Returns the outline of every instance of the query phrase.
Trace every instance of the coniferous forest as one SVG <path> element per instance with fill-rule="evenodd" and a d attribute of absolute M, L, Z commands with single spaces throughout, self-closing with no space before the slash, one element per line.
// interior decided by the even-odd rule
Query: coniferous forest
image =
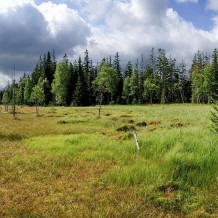
<path fill-rule="evenodd" d="M 0 102 L 6 105 L 10 104 L 15 97 L 16 104 L 21 105 L 36 105 L 84 106 L 97 105 L 101 100 L 103 104 L 128 104 L 161 103 L 212 103 L 218 100 L 218 52 L 215 48 L 212 55 L 199 51 L 194 55 L 190 69 L 187 69 L 185 62 L 178 63 L 175 58 L 166 55 L 165 49 L 152 49 L 148 57 L 142 56 L 133 63 L 130 60 L 125 67 L 121 67 L 121 62 L 118 51 L 114 57 L 103 58 L 100 63 L 94 64 L 89 56 L 88 50 L 86 50 L 84 58 L 79 57 L 73 63 L 69 61 L 67 54 L 58 62 L 56 61 L 55 52 L 48 51 L 44 56 L 40 56 L 31 75 L 24 75 L 18 82 L 10 81 L 5 89 L 0 92 Z"/>

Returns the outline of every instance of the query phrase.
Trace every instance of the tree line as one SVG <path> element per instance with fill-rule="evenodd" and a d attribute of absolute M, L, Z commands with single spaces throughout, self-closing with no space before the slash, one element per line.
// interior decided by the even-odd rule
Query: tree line
<path fill-rule="evenodd" d="M 122 70 L 118 51 L 114 57 L 103 58 L 99 64 L 93 64 L 87 49 L 83 59 L 80 57 L 72 63 L 65 54 L 61 60 L 57 62 L 55 56 L 55 52 L 48 51 L 43 57 L 40 57 L 31 75 L 25 75 L 17 82 L 9 82 L 6 88 L 0 91 L 0 102 L 5 105 L 13 104 L 14 98 L 17 105 L 36 105 L 84 106 L 97 105 L 100 101 L 100 104 L 133 104 L 156 103 L 186 103 L 190 102 L 197 103 L 212 103 L 218 100 L 218 52 L 215 48 L 212 55 L 198 51 L 194 56 L 190 70 L 188 71 L 184 62 L 177 63 L 176 59 L 166 55 L 165 49 L 152 50 L 146 59 L 143 55 L 133 63 L 130 60 Z"/>

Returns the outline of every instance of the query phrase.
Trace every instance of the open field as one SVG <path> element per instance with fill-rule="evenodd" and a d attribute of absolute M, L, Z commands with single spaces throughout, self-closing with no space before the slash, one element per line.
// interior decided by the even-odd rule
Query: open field
<path fill-rule="evenodd" d="M 13 119 L 12 114 L 5 112 L 0 112 L 0 217 L 154 217 L 218 217 L 218 143 L 217 136 L 210 130 L 211 124 L 209 117 L 212 105 L 184 105 L 109 106 L 103 106 L 101 119 L 97 118 L 98 112 L 97 107 L 77 108 L 54 107 L 40 108 L 41 117 L 35 117 L 35 108 L 25 107 L 18 107 L 17 119 Z M 137 152 L 132 127 L 136 127 L 139 140 L 140 152 Z"/>

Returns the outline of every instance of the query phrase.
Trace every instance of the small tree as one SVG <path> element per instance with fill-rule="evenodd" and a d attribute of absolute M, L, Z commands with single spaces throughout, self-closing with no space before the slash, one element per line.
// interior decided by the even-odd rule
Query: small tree
<path fill-rule="evenodd" d="M 101 111 L 101 107 L 103 99 L 103 93 L 106 92 L 110 93 L 112 96 L 115 92 L 116 88 L 119 81 L 118 75 L 116 71 L 111 65 L 107 63 L 103 63 L 100 69 L 94 82 L 98 91 L 100 95 L 99 102 L 99 116 L 100 118 Z"/>
<path fill-rule="evenodd" d="M 159 92 L 159 87 L 150 79 L 146 79 L 144 82 L 144 91 L 143 95 L 145 99 L 149 99 L 150 104 L 154 103 L 153 102 L 153 99 L 156 94 L 157 96 L 158 90 Z"/>
<path fill-rule="evenodd" d="M 70 66 L 68 62 L 67 55 L 65 55 L 62 61 L 58 63 L 54 76 L 54 79 L 52 83 L 52 92 L 55 97 L 55 100 L 58 105 L 67 105 L 68 94 L 68 90 L 70 82 Z"/>
<path fill-rule="evenodd" d="M 211 111 L 211 120 L 213 124 L 213 126 L 212 127 L 215 132 L 218 133 L 218 106 L 214 106 L 213 109 L 213 111 Z"/>
<path fill-rule="evenodd" d="M 33 88 L 32 83 L 32 79 L 28 77 L 27 78 L 25 82 L 24 91 L 24 104 L 30 105 L 31 98 L 32 88 Z"/>
<path fill-rule="evenodd" d="M 7 91 L 6 91 L 3 93 L 2 102 L 5 106 L 5 111 L 8 111 L 9 95 Z"/>
<path fill-rule="evenodd" d="M 38 107 L 38 105 L 43 103 L 45 100 L 45 95 L 43 87 L 45 82 L 46 82 L 44 78 L 44 80 L 41 78 L 40 78 L 37 84 L 37 85 L 34 86 L 31 94 L 31 101 L 35 103 L 36 109 L 36 116 L 39 116 Z"/>

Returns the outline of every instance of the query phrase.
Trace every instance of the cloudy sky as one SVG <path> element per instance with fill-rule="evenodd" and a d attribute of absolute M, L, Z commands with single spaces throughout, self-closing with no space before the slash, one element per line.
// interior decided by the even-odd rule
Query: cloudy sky
<path fill-rule="evenodd" d="M 100 61 L 102 57 L 114 56 L 118 50 L 122 62 L 127 62 L 129 59 L 133 61 L 143 54 L 148 54 L 153 46 L 155 49 L 163 48 L 179 61 L 183 60 L 188 64 L 190 64 L 194 54 L 197 50 L 206 51 L 211 51 L 218 46 L 218 0 L 52 0 L 48 1 L 36 0 L 0 0 L 0 88 L 3 88 L 11 78 L 12 69 L 15 66 L 17 74 L 30 73 L 33 69 L 39 57 L 48 51 L 55 50 L 57 59 L 62 57 L 66 52 L 72 61 L 80 55 L 83 56 L 85 49 L 89 50 L 90 57 L 96 62 Z"/>

